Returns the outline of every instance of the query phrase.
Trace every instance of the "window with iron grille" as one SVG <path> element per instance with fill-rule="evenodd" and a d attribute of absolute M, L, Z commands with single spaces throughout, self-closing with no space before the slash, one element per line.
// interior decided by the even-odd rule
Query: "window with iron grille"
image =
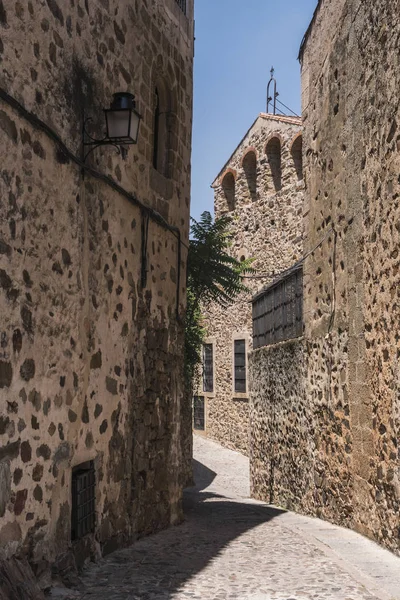
<path fill-rule="evenodd" d="M 234 391 L 237 393 L 246 393 L 247 389 L 246 380 L 246 341 L 243 339 L 239 340 L 234 340 Z"/>
<path fill-rule="evenodd" d="M 300 337 L 303 333 L 303 268 L 301 266 L 288 272 L 252 299 L 253 310 L 253 349 Z"/>
<path fill-rule="evenodd" d="M 72 472 L 72 503 L 71 526 L 71 540 L 77 540 L 94 531 L 95 527 L 95 473 L 94 462 L 90 461 L 74 468 Z"/>
<path fill-rule="evenodd" d="M 185 15 L 186 15 L 186 4 L 187 4 L 186 0 L 176 0 L 177 3 L 180 8 Z"/>
<path fill-rule="evenodd" d="M 204 396 L 194 396 L 193 403 L 193 422 L 194 430 L 201 431 L 205 431 L 205 400 Z"/>
<path fill-rule="evenodd" d="M 210 393 L 214 391 L 213 370 L 213 344 L 204 344 L 203 347 L 203 391 Z"/>

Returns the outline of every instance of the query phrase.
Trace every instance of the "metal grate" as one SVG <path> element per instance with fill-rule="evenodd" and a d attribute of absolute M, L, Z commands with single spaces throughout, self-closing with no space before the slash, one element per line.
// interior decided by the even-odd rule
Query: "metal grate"
<path fill-rule="evenodd" d="M 235 392 L 240 393 L 246 393 L 246 344 L 245 340 L 234 340 L 234 386 Z"/>
<path fill-rule="evenodd" d="M 176 2 L 184 14 L 186 15 L 187 4 L 187 0 L 176 0 Z"/>
<path fill-rule="evenodd" d="M 194 396 L 193 403 L 194 426 L 194 430 L 201 431 L 205 431 L 205 401 L 204 396 Z"/>
<path fill-rule="evenodd" d="M 80 465 L 73 470 L 72 477 L 72 505 L 71 528 L 71 539 L 76 540 L 81 538 L 90 533 L 94 532 L 95 526 L 95 471 L 93 461 Z"/>
<path fill-rule="evenodd" d="M 253 349 L 258 348 L 302 336 L 303 330 L 303 270 L 301 265 L 284 275 L 259 294 L 253 300 Z"/>
<path fill-rule="evenodd" d="M 203 391 L 209 393 L 213 392 L 213 344 L 204 344 L 203 347 Z"/>

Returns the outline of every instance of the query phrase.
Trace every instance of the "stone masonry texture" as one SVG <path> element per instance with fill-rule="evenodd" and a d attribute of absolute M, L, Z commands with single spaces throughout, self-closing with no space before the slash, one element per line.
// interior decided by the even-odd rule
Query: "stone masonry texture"
<path fill-rule="evenodd" d="M 183 408 L 182 364 L 185 266 L 186 255 L 183 247 L 180 265 L 177 236 L 150 218 L 146 242 L 146 214 L 106 183 L 81 170 L 52 138 L 17 108 L 5 101 L 8 95 L 50 127 L 76 156 L 81 154 L 83 112 L 93 118 L 91 135 L 103 137 L 103 108 L 107 108 L 115 91 L 134 92 L 142 118 L 138 144 L 119 156 L 113 148 L 100 148 L 91 154 L 86 164 L 115 181 L 180 230 L 183 242 L 188 241 L 192 105 L 193 1 L 187 2 L 186 16 L 175 0 L 131 2 L 126 0 L 31 0 L 27 2 L 0 0 L 0 142 L 2 150 L 0 182 L 0 558 L 26 557 L 38 575 L 52 562 L 62 572 L 108 552 L 148 532 L 179 522 L 182 516 L 180 469 L 183 449 L 181 419 Z M 94 533 L 71 545 L 71 469 L 94 460 L 96 484 L 96 523 Z M 154 122 L 157 87 L 167 115 L 161 167 L 153 168 Z"/>
<path fill-rule="evenodd" d="M 207 342 L 213 342 L 214 354 L 214 393 L 204 393 L 201 381 L 199 394 L 206 397 L 206 434 L 227 446 L 247 454 L 249 450 L 249 381 L 246 393 L 234 392 L 233 369 L 234 339 L 246 339 L 246 352 L 252 350 L 252 321 L 251 296 L 271 281 L 282 271 L 292 266 L 302 255 L 302 231 L 303 183 L 301 171 L 301 119 L 261 113 L 238 146 L 214 182 L 215 200 L 215 218 L 228 213 L 232 218 L 231 231 L 232 239 L 231 252 L 236 259 L 253 258 L 254 273 L 262 277 L 245 281 L 249 291 L 240 295 L 232 305 L 223 307 L 213 304 L 206 311 Z"/>
<path fill-rule="evenodd" d="M 398 90 L 400 81 L 398 51 L 400 40 L 399 3 L 382 0 L 323 0 L 319 4 L 301 51 L 304 137 L 304 165 L 306 185 L 304 215 L 305 253 L 311 252 L 304 264 L 304 339 L 254 351 L 251 358 L 253 389 L 251 408 L 251 469 L 252 493 L 258 499 L 272 499 L 280 505 L 351 527 L 376 540 L 394 552 L 400 553 L 400 482 L 399 317 L 400 147 Z"/>

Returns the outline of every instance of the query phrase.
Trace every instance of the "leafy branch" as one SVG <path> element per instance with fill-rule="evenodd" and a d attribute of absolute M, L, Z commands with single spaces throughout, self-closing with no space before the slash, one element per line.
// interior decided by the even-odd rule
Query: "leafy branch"
<path fill-rule="evenodd" d="M 212 303 L 216 303 L 222 306 L 230 305 L 240 293 L 250 292 L 243 282 L 244 275 L 253 272 L 251 265 L 254 259 L 248 259 L 240 261 L 230 255 L 229 251 L 231 244 L 231 233 L 230 229 L 232 218 L 226 215 L 214 220 L 209 212 L 203 212 L 199 221 L 192 219 L 191 234 L 188 256 L 187 281 L 187 306 L 185 332 L 185 375 L 187 386 L 191 386 L 198 367 L 201 362 L 201 349 L 206 333 L 202 311 Z"/>

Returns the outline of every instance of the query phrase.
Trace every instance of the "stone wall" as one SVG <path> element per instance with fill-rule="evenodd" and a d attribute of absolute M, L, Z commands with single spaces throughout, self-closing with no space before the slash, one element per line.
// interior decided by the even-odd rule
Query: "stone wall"
<path fill-rule="evenodd" d="M 189 1 L 187 18 L 174 0 L 135 3 L 113 0 L 76 0 L 69 3 L 35 0 L 26 3 L 0 0 L 0 137 L 3 154 L 0 182 L 0 339 L 0 546 L 1 556 L 24 555 L 35 565 L 66 557 L 72 548 L 78 563 L 181 519 L 182 354 L 185 289 L 185 248 L 179 261 L 177 233 L 162 225 L 160 217 L 142 209 L 104 181 L 82 172 L 72 155 L 81 156 L 82 112 L 93 118 L 92 134 L 102 137 L 102 108 L 108 106 L 113 92 L 129 90 L 136 95 L 137 107 L 143 117 L 137 146 L 130 147 L 127 155 L 117 155 L 114 148 L 101 148 L 92 153 L 87 164 L 129 191 L 179 231 L 187 243 L 189 216 L 193 40 L 193 3 Z M 94 460 L 96 473 L 96 525 L 94 534 L 71 546 L 71 473 L 74 466 Z M 165 150 L 167 168 L 161 173 L 152 166 L 155 87 L 161 87 L 168 102 L 168 135 Z M 72 152 L 69 156 L 30 115 L 42 120 Z M 8 96 L 17 100 L 11 107 Z"/>
<path fill-rule="evenodd" d="M 8 600 L 12 599 L 25 600 L 45 600 L 45 597 L 38 584 L 29 563 L 25 560 L 21 561 L 16 559 L 4 560 L 0 559 L 0 600 Z"/>
<path fill-rule="evenodd" d="M 256 278 L 245 280 L 250 292 L 240 296 L 232 305 L 225 309 L 213 304 L 206 312 L 207 333 L 214 346 L 215 366 L 213 394 L 203 393 L 201 386 L 199 392 L 206 397 L 206 434 L 227 446 L 248 454 L 249 444 L 249 382 L 246 393 L 234 393 L 233 374 L 233 349 L 234 339 L 246 339 L 248 352 L 252 347 L 252 314 L 250 301 L 252 294 L 274 279 L 275 275 L 294 264 L 302 256 L 302 226 L 303 182 L 299 168 L 292 151 L 301 141 L 301 121 L 295 118 L 261 114 L 241 142 L 213 184 L 215 191 L 215 218 L 228 212 L 232 217 L 232 254 L 238 259 L 253 257 Z M 278 174 L 279 184 L 274 178 L 274 158 L 279 150 L 271 158 L 266 150 L 272 145 L 273 150 L 281 144 L 281 162 Z M 234 206 L 230 206 L 231 197 L 225 183 L 234 180 Z"/>
<path fill-rule="evenodd" d="M 312 474 L 309 479 L 310 491 L 298 496 L 299 477 L 297 468 L 287 468 L 283 479 L 275 478 L 275 499 L 284 505 L 352 527 L 399 553 L 400 470 L 399 466 L 400 412 L 398 364 L 399 350 L 398 328 L 399 248 L 399 157 L 398 48 L 400 33 L 397 4 L 384 1 L 324 0 L 320 4 L 301 50 L 303 95 L 304 145 L 306 189 L 305 220 L 305 252 L 311 252 L 304 265 L 305 338 L 299 346 L 300 360 L 285 359 L 293 368 L 290 381 L 283 372 L 275 386 L 264 379 L 260 393 L 270 386 L 267 397 L 282 398 L 284 389 L 297 410 L 308 411 L 312 427 L 284 433 L 280 453 L 286 456 L 289 441 L 308 449 Z M 262 419 L 258 411 L 262 401 L 259 394 L 254 396 L 254 415 L 258 423 L 255 444 L 272 418 L 268 412 Z M 264 498 L 270 485 L 267 476 L 258 478 L 256 462 L 253 467 L 253 491 L 257 497 Z M 282 349 L 272 347 L 263 351 L 276 366 L 280 364 Z M 256 353 L 252 358 L 255 378 L 262 368 Z M 295 380 L 301 392 L 295 397 L 292 392 Z M 282 429 L 286 411 L 281 412 Z M 324 464 L 324 476 L 318 466 Z"/>
<path fill-rule="evenodd" d="M 291 509 L 333 520 L 340 514 L 341 524 L 353 526 L 351 462 L 352 444 L 349 417 L 349 401 L 345 381 L 347 365 L 347 334 L 332 336 L 331 340 L 314 340 L 298 339 L 255 350 L 251 355 L 251 370 L 252 386 L 250 412 L 251 452 L 251 492 L 253 497 Z M 336 352 L 332 360 L 332 347 Z"/>

